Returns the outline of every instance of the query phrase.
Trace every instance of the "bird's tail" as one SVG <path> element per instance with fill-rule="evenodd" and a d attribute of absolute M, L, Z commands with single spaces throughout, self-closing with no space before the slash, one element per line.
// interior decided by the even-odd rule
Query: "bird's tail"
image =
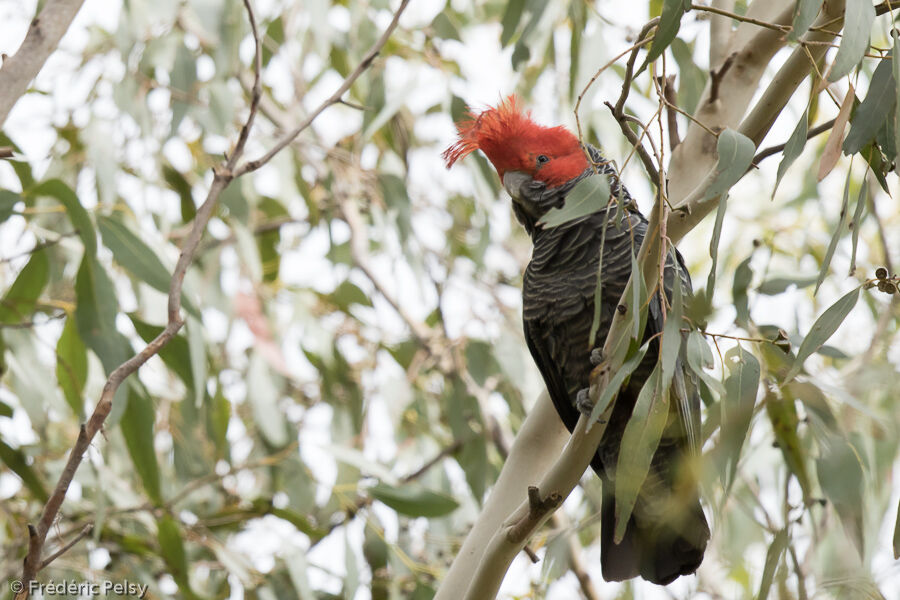
<path fill-rule="evenodd" d="M 711 533 L 700 503 L 696 482 L 687 477 L 672 478 L 672 469 L 662 469 L 667 461 L 654 456 L 653 464 L 639 494 L 623 538 L 619 544 L 614 543 L 615 521 L 614 483 L 604 477 L 601 513 L 601 561 L 603 578 L 608 581 L 622 581 L 640 575 L 643 579 L 659 585 L 666 585 L 680 576 L 693 573 L 701 563 Z"/>

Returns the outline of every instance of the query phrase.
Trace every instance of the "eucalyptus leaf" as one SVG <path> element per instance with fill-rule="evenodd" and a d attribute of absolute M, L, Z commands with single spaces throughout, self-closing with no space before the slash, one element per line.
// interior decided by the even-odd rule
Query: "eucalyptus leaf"
<path fill-rule="evenodd" d="M 564 206 L 560 209 L 552 208 L 545 213 L 538 222 L 538 225 L 548 228 L 552 228 L 605 209 L 608 204 L 610 196 L 610 189 L 608 175 L 593 175 L 585 178 L 578 182 L 566 197 Z"/>
<path fill-rule="evenodd" d="M 754 355 L 740 346 L 736 346 L 725 353 L 725 363 L 729 373 L 724 385 L 725 389 L 720 401 L 721 413 L 720 453 L 722 479 L 725 490 L 729 491 L 734 481 L 743 445 L 749 430 L 760 380 L 760 364 Z"/>
<path fill-rule="evenodd" d="M 663 5 L 660 20 L 652 44 L 645 60 L 645 65 L 654 61 L 661 56 L 664 51 L 675 38 L 680 28 L 682 18 L 685 13 L 685 4 L 684 0 L 663 0 Z"/>
<path fill-rule="evenodd" d="M 849 73 L 862 59 L 869 46 L 870 35 L 875 16 L 874 5 L 868 0 L 847 0 L 844 17 L 844 26 L 838 51 L 828 76 L 828 81 L 833 82 L 837 81 Z"/>
<path fill-rule="evenodd" d="M 880 61 L 873 74 L 866 96 L 854 112 L 850 122 L 850 130 L 842 146 L 843 153 L 848 155 L 860 152 L 869 142 L 873 140 L 891 114 L 897 100 L 897 85 L 894 79 L 892 69 L 892 58 L 888 56 Z"/>
<path fill-rule="evenodd" d="M 32 196 L 49 196 L 58 200 L 65 208 L 71 222 L 83 242 L 86 254 L 92 257 L 96 255 L 97 249 L 96 234 L 89 214 L 80 202 L 78 197 L 69 186 L 59 179 L 52 179 L 38 185 L 28 192 Z"/>
<path fill-rule="evenodd" d="M 843 322 L 858 300 L 860 288 L 856 287 L 838 300 L 823 313 L 816 321 L 803 341 L 792 366 L 785 378 L 785 383 L 794 378 L 800 371 L 805 360 L 825 343 Z"/>
<path fill-rule="evenodd" d="M 710 199 L 725 194 L 748 170 L 752 162 L 756 148 L 752 140 L 740 133 L 727 127 L 718 135 L 717 149 L 718 160 L 714 179 L 706 191 L 705 198 Z"/>
<path fill-rule="evenodd" d="M 807 140 L 808 124 L 808 109 L 803 113 L 790 137 L 788 139 L 784 147 L 782 160 L 779 164 L 777 171 L 776 180 L 772 193 L 773 198 L 778 187 L 785 173 L 790 166 L 801 154 Z"/>
<path fill-rule="evenodd" d="M 638 396 L 631 416 L 624 430 L 618 455 L 615 484 L 615 527 L 614 543 L 620 543 L 624 536 L 626 528 L 642 485 L 647 476 L 653 455 L 657 448 L 668 419 L 669 407 L 669 399 L 667 391 L 663 389 L 662 372 L 658 363 L 644 384 Z"/>
<path fill-rule="evenodd" d="M 767 600 L 769 592 L 775 576 L 776 570 L 789 541 L 788 531 L 786 527 L 777 532 L 767 552 L 762 577 L 760 583 L 759 591 L 757 595 L 757 600 Z"/>
<path fill-rule="evenodd" d="M 792 29 L 788 37 L 789 41 L 798 41 L 802 35 L 806 32 L 813 23 L 821 7 L 823 0 L 799 0 L 792 24 Z"/>
<path fill-rule="evenodd" d="M 448 495 L 430 490 L 415 484 L 409 484 L 401 487 L 397 487 L 384 483 L 379 483 L 368 490 L 372 497 L 393 509 L 400 514 L 411 517 L 427 517 L 434 518 L 447 515 L 454 511 L 459 506 L 458 502 Z"/>
<path fill-rule="evenodd" d="M 0 323 L 12 325 L 28 321 L 36 309 L 38 299 L 49 281 L 49 261 L 46 248 L 32 253 L 28 261 L 16 277 L 12 284 L 0 300 Z"/>
<path fill-rule="evenodd" d="M 159 468 L 155 451 L 154 438 L 155 414 L 154 404 L 150 397 L 139 391 L 134 385 L 122 384 L 127 390 L 127 406 L 121 419 L 120 426 L 133 465 L 143 484 L 144 490 L 154 503 L 161 504 L 163 500 L 161 492 Z"/>

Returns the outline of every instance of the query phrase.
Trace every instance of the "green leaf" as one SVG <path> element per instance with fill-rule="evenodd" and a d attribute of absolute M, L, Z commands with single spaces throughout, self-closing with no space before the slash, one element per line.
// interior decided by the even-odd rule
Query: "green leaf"
<path fill-rule="evenodd" d="M 182 219 L 185 223 L 191 222 L 196 214 L 196 207 L 192 195 L 191 185 L 182 174 L 171 166 L 167 164 L 162 166 L 163 172 L 163 178 L 172 190 L 178 194 L 180 201 L 180 207 Z"/>
<path fill-rule="evenodd" d="M 102 266 L 89 254 L 84 255 L 76 277 L 75 288 L 77 303 L 74 315 L 79 335 L 86 345 L 98 355 L 108 375 L 130 356 L 130 347 L 126 339 L 117 329 L 115 321 L 119 310 L 114 286 Z"/>
<path fill-rule="evenodd" d="M 525 5 L 525 0 L 511 0 L 506 3 L 506 7 L 501 21 L 502 29 L 500 40 L 501 47 L 506 47 L 512 39 L 517 29 L 523 13 Z"/>
<path fill-rule="evenodd" d="M 371 496 L 401 514 L 411 517 L 425 517 L 434 518 L 444 516 L 454 511 L 459 505 L 452 497 L 446 494 L 429 490 L 417 484 L 407 484 L 402 487 L 397 487 L 383 483 L 379 483 L 368 490 Z"/>
<path fill-rule="evenodd" d="M 494 355 L 494 349 L 492 345 L 484 341 L 471 339 L 467 342 L 465 349 L 466 365 L 469 373 L 476 382 L 480 385 L 484 385 L 488 377 L 497 374 L 501 372 L 501 368 Z"/>
<path fill-rule="evenodd" d="M 132 463 L 141 480 L 144 488 L 151 500 L 156 504 L 162 504 L 158 464 L 154 448 L 154 437 L 155 411 L 152 399 L 144 393 L 137 390 L 135 385 L 126 384 L 122 386 L 128 388 L 127 399 L 127 405 L 121 419 L 120 425 Z"/>
<path fill-rule="evenodd" d="M 691 47 L 679 38 L 675 38 L 671 43 L 670 48 L 678 66 L 679 76 L 679 84 L 677 98 L 679 107 L 689 114 L 694 114 L 698 105 L 708 78 L 708 73 L 697 66 L 693 59 Z"/>
<path fill-rule="evenodd" d="M 359 287 L 348 280 L 343 280 L 329 296 L 336 306 L 345 312 L 349 311 L 350 307 L 354 304 L 371 307 L 372 305 L 371 299 Z"/>
<path fill-rule="evenodd" d="M 201 322 L 195 318 L 189 317 L 186 324 L 188 343 L 188 347 L 191 371 L 193 375 L 193 385 L 192 389 L 194 397 L 195 406 L 199 407 L 206 396 L 207 366 L 207 360 L 205 342 L 203 334 L 203 328 Z"/>
<path fill-rule="evenodd" d="M 782 528 L 775 536 L 767 552 L 763 573 L 760 584 L 757 600 L 766 600 L 768 596 L 775 574 L 777 567 L 789 541 L 787 528 Z"/>
<path fill-rule="evenodd" d="M 653 455 L 657 448 L 668 419 L 669 407 L 668 393 L 663 389 L 660 364 L 657 364 L 640 391 L 631 416 L 622 435 L 616 470 L 615 489 L 615 512 L 616 524 L 614 542 L 619 544 L 623 537 L 641 487 L 648 473 Z"/>
<path fill-rule="evenodd" d="M 44 288 L 49 280 L 49 261 L 46 250 L 42 249 L 33 253 L 10 287 L 0 301 L 0 323 L 13 324 L 24 322 L 34 313 L 37 301 Z"/>
<path fill-rule="evenodd" d="M 631 317 L 633 325 L 632 336 L 633 340 L 640 340 L 646 324 L 647 312 L 646 301 L 648 294 L 643 275 L 638 265 L 636 257 L 632 253 L 631 260 L 631 280 L 632 284 L 631 305 Z"/>
<path fill-rule="evenodd" d="M 47 196 L 55 198 L 62 203 L 74 228 L 77 230 L 85 249 L 85 253 L 91 257 L 96 256 L 97 246 L 96 234 L 89 214 L 81 204 L 77 196 L 68 185 L 58 179 L 52 179 L 40 184 L 28 193 L 33 196 Z"/>
<path fill-rule="evenodd" d="M 254 419 L 264 439 L 272 446 L 278 448 L 286 446 L 290 441 L 288 433 L 288 426 L 283 413 L 278 406 L 281 394 L 281 388 L 282 378 L 271 371 L 260 352 L 252 352 L 247 374 L 248 387 L 254 391 L 249 397 Z"/>
<path fill-rule="evenodd" d="M 824 493 L 834 506 L 848 535 L 852 539 L 861 555 L 864 550 L 863 511 L 865 505 L 863 494 L 864 485 L 863 468 L 857 449 L 841 436 L 833 435 L 825 442 L 821 457 L 816 462 L 818 480 Z"/>
<path fill-rule="evenodd" d="M 775 185 L 772 192 L 771 197 L 774 198 L 775 193 L 785 173 L 790 166 L 801 154 L 807 140 L 808 124 L 808 108 L 804 112 L 786 143 L 783 152 L 783 157 L 778 167 Z"/>
<path fill-rule="evenodd" d="M 599 417 L 606 409 L 614 396 L 619 390 L 624 381 L 638 366 L 649 348 L 649 341 L 636 350 L 622 365 L 616 372 L 603 390 L 595 404 L 590 416 L 589 423 L 591 424 L 596 423 Z"/>
<path fill-rule="evenodd" d="M 23 483 L 41 503 L 46 502 L 49 496 L 43 483 L 37 474 L 28 463 L 24 453 L 20 450 L 12 448 L 0 438 L 0 461 L 21 478 Z"/>
<path fill-rule="evenodd" d="M 215 445 L 216 451 L 216 458 L 227 460 L 230 452 L 230 445 L 227 441 L 227 432 L 231 414 L 231 404 L 225 397 L 219 385 L 213 397 L 208 414 L 207 425 L 209 436 Z"/>
<path fill-rule="evenodd" d="M 849 271 L 851 276 L 856 270 L 856 259 L 859 231 L 863 218 L 863 213 L 867 203 L 868 181 L 866 177 L 864 177 L 858 196 L 855 211 L 850 225 L 851 233 L 851 259 Z"/>
<path fill-rule="evenodd" d="M 817 276 L 797 276 L 795 277 L 774 277 L 764 282 L 757 288 L 757 292 L 764 295 L 777 295 L 786 291 L 790 286 L 795 285 L 799 289 L 807 287 L 811 285 L 817 281 Z"/>
<path fill-rule="evenodd" d="M 729 374 L 726 380 L 720 404 L 721 414 L 720 451 L 720 462 L 723 485 L 727 493 L 733 483 L 745 439 L 750 426 L 760 380 L 760 364 L 754 355 L 739 346 L 731 348 L 726 354 L 724 358 Z"/>
<path fill-rule="evenodd" d="M 680 352 L 683 338 L 681 328 L 683 318 L 682 287 L 680 278 L 675 276 L 673 288 L 671 307 L 667 315 L 663 329 L 661 347 L 659 355 L 659 359 L 662 370 L 662 384 L 661 389 L 668 390 L 673 377 L 677 358 Z"/>
<path fill-rule="evenodd" d="M 860 287 L 856 287 L 842 297 L 831 306 L 818 318 L 801 344 L 793 365 L 785 378 L 785 383 L 794 378 L 800 371 L 805 360 L 825 343 L 837 329 L 855 305 L 858 299 Z"/>
<path fill-rule="evenodd" d="M 83 420 L 84 414 L 83 390 L 87 377 L 87 349 L 78 334 L 75 320 L 70 316 L 66 320 L 63 330 L 56 347 L 57 361 L 56 372 L 57 380 L 67 402 L 72 409 L 75 415 Z"/>
<path fill-rule="evenodd" d="M 448 406 L 446 410 L 447 419 L 454 439 L 462 441 L 462 446 L 455 456 L 457 462 L 463 470 L 468 484 L 476 501 L 480 505 L 483 499 L 487 484 L 488 466 L 487 447 L 484 433 L 486 429 L 478 402 L 467 390 L 465 384 L 455 376 L 449 390 Z"/>
<path fill-rule="evenodd" d="M 654 61 L 661 56 L 665 50 L 675 38 L 680 28 L 681 20 L 685 12 L 684 0 L 663 0 L 663 5 L 661 17 L 650 49 L 645 60 L 644 66 Z"/>
<path fill-rule="evenodd" d="M 432 22 L 431 26 L 434 30 L 435 35 L 442 39 L 451 39 L 461 41 L 459 30 L 448 15 L 446 10 L 437 15 Z"/>
<path fill-rule="evenodd" d="M 826 277 L 828 273 L 831 261 L 838 242 L 842 236 L 845 225 L 848 219 L 849 195 L 849 190 L 851 178 L 851 173 L 848 169 L 847 177 L 845 183 L 841 208 L 838 222 L 822 260 L 821 268 L 817 278 L 814 292 L 814 296 Z"/>
<path fill-rule="evenodd" d="M 799 421 L 795 401 L 791 398 L 770 391 L 766 394 L 765 403 L 766 411 L 771 423 L 775 437 L 775 442 L 781 451 L 786 464 L 789 470 L 797 479 L 802 490 L 804 501 L 809 501 L 811 493 L 811 485 L 806 462 L 807 454 L 802 446 L 798 435 Z"/>
<path fill-rule="evenodd" d="M 720 241 L 725 212 L 727 207 L 727 196 L 721 196 L 717 209 L 714 227 L 710 241 L 709 251 L 711 259 L 711 265 L 706 288 L 708 296 L 708 300 L 711 304 L 715 285 L 718 254 L 718 249 Z"/>
<path fill-rule="evenodd" d="M 900 98 L 900 37 L 894 37 L 892 50 L 891 54 L 893 83 L 895 87 L 895 95 Z M 900 111 L 895 109 L 893 112 L 893 125 L 894 147 L 900 151 Z"/>
<path fill-rule="evenodd" d="M 710 199 L 726 193 L 746 173 L 750 166 L 756 149 L 752 140 L 740 133 L 728 128 L 720 132 L 717 143 L 717 152 L 718 158 L 714 180 L 706 190 L 705 198 Z"/>
<path fill-rule="evenodd" d="M 889 117 L 896 102 L 897 90 L 892 71 L 892 58 L 888 56 L 880 61 L 874 72 L 865 98 L 856 109 L 851 119 L 849 132 L 843 143 L 842 148 L 844 154 L 848 155 L 860 152 L 877 134 Z"/>
<path fill-rule="evenodd" d="M 116 262 L 127 270 L 136 278 L 165 294 L 168 294 L 171 281 L 171 275 L 152 249 L 119 220 L 104 216 L 97 216 L 97 224 L 105 246 L 110 249 Z M 196 318 L 200 318 L 199 310 L 184 295 L 182 301 L 187 311 Z"/>
<path fill-rule="evenodd" d="M 14 207 L 22 199 L 19 194 L 8 190 L 0 190 L 0 224 L 4 223 L 13 213 Z"/>
<path fill-rule="evenodd" d="M 706 372 L 706 369 L 711 369 L 715 366 L 712 353 L 707 343 L 700 332 L 696 331 L 691 331 L 688 335 L 686 346 L 686 352 L 687 364 L 692 371 L 713 391 L 721 398 L 726 394 L 725 389 L 721 382 L 710 374 Z"/>
<path fill-rule="evenodd" d="M 560 209 L 552 208 L 544 214 L 537 224 L 547 228 L 552 228 L 596 212 L 603 210 L 607 207 L 610 196 L 610 190 L 608 176 L 604 175 L 597 175 L 587 177 L 578 182 L 566 197 L 564 206 Z"/>
<path fill-rule="evenodd" d="M 900 503 L 898 503 L 898 507 L 896 520 L 892 543 L 893 549 L 893 555 L 895 560 L 900 559 Z"/>
<path fill-rule="evenodd" d="M 792 30 L 787 38 L 794 43 L 806 32 L 813 23 L 821 7 L 823 0 L 799 0 L 792 24 Z"/>
<path fill-rule="evenodd" d="M 182 380 L 188 390 L 194 389 L 194 379 L 187 341 L 183 335 L 176 335 L 164 346 L 159 350 L 159 356 L 170 370 Z M 148 344 L 164 331 L 164 327 L 149 324 L 141 320 L 137 315 L 132 313 L 128 315 L 138 334 Z"/>
<path fill-rule="evenodd" d="M 846 75 L 861 61 L 869 47 L 870 32 L 875 18 L 874 6 L 870 0 L 847 0 L 846 5 L 843 30 L 839 48 L 828 76 L 828 81 L 834 82 Z"/>
<path fill-rule="evenodd" d="M 158 541 L 160 545 L 160 554 L 167 566 L 169 573 L 178 585 L 183 596 L 190 599 L 198 598 L 191 590 L 188 575 L 188 565 L 179 525 L 177 521 L 170 515 L 164 515 L 158 522 Z"/>
<path fill-rule="evenodd" d="M 596 336 L 601 323 L 602 311 L 602 300 L 603 260 L 599 260 L 598 263 L 595 288 L 593 297 L 594 305 L 591 328 L 589 334 L 589 343 L 592 348 L 597 344 Z M 605 211 L 603 220 L 599 256 L 603 256 L 605 245 L 608 224 L 610 215 L 610 211 Z"/>
<path fill-rule="evenodd" d="M 752 254 L 742 261 L 736 269 L 732 289 L 732 295 L 736 313 L 735 322 L 740 326 L 746 329 L 750 320 L 748 296 L 747 291 L 752 279 L 753 273 L 750 264 L 752 258 Z"/>
<path fill-rule="evenodd" d="M 135 277 L 161 292 L 168 293 L 171 276 L 156 255 L 142 240 L 117 219 L 104 216 L 97 216 L 97 223 L 104 245 L 112 251 L 115 261 L 130 272 Z"/>

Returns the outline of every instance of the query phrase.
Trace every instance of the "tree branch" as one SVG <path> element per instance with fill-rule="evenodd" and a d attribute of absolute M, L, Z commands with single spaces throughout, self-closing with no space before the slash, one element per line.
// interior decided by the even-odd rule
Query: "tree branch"
<path fill-rule="evenodd" d="M 710 38 L 709 61 L 710 69 L 716 69 L 727 56 L 727 51 L 731 42 L 732 32 L 731 19 L 714 13 L 710 18 Z M 735 0 L 713 0 L 710 7 L 716 9 L 727 12 L 734 12 Z"/>
<path fill-rule="evenodd" d="M 818 61 L 829 48 L 823 44 L 805 45 L 809 41 L 830 41 L 835 35 L 819 29 L 807 32 L 771 81 L 757 102 L 740 124 L 738 131 L 749 138 L 758 146 L 798 87 L 810 73 L 810 61 Z M 704 178 L 688 193 L 683 186 L 679 187 L 682 197 L 670 195 L 676 207 L 683 209 L 675 211 L 670 215 L 667 228 L 671 242 L 676 243 L 714 208 L 718 205 L 719 197 L 707 198 L 705 193 L 715 174 L 714 163 L 705 171 Z M 842 23 L 844 2 L 837 0 L 825 4 L 825 9 L 815 23 Z M 679 163 L 685 179 L 691 179 L 691 171 L 696 172 L 697 166 Z M 740 69 L 737 63 L 725 76 L 726 80 L 730 73 Z M 673 175 L 670 180 L 674 183 L 678 179 Z M 703 163 L 699 155 L 695 163 Z M 728 122 L 724 126 L 731 126 L 735 122 Z"/>
<path fill-rule="evenodd" d="M 709 83 L 697 115 L 698 121 L 711 124 L 718 129 L 735 125 L 743 116 L 764 70 L 774 53 L 784 45 L 783 28 L 762 28 L 751 36 L 742 31 L 736 32 L 733 43 L 743 42 L 736 50 L 732 66 L 721 75 L 720 87 L 729 90 L 729 103 L 724 103 L 717 99 L 711 100 Z M 716 205 L 718 198 L 705 199 L 705 191 L 715 176 L 715 139 L 693 123 L 685 140 L 675 151 L 670 170 L 669 197 L 689 210 L 673 212 L 666 223 L 667 235 L 672 244 L 676 242 Z M 541 470 L 539 489 L 567 497 L 590 463 L 615 405 L 614 399 L 591 428 L 587 416 L 580 418 L 563 452 L 549 470 Z M 758 144 L 799 84 L 809 72 L 808 62 L 798 65 L 795 50 L 739 129 Z M 494 598 L 511 562 L 524 543 L 513 543 L 505 533 L 508 524 L 498 528 L 483 554 L 466 598 Z M 630 339 L 630 314 L 614 317 L 602 351 L 608 362 L 595 369 L 591 379 L 592 397 L 607 385 L 611 377 L 622 365 Z M 637 257 L 647 288 L 654 289 L 661 250 L 660 197 L 650 215 L 648 229 Z M 790 23 L 794 6 L 760 0 L 750 7 L 775 16 L 773 22 L 759 15 L 749 17 L 778 25 Z M 816 23 L 831 22 L 843 12 L 842 2 L 830 2 Z M 529 513 L 529 503 L 523 503 L 505 523 L 516 523 Z M 810 31 L 804 38 L 818 41 L 830 38 L 828 32 Z M 546 519 L 535 519 L 529 534 L 534 532 Z M 627 296 L 635 283 L 630 279 L 622 296 Z M 498 481 L 492 496 L 502 491 L 508 493 Z M 515 452 L 511 452 L 509 460 L 515 459 Z"/>
<path fill-rule="evenodd" d="M 768 147 L 762 150 L 755 155 L 752 161 L 752 165 L 758 165 L 761 161 L 770 156 L 778 153 L 784 150 L 786 146 L 786 143 L 782 143 L 774 146 Z M 830 130 L 834 126 L 836 119 L 832 119 L 828 121 L 810 129 L 807 134 L 806 139 L 808 140 Z"/>
<path fill-rule="evenodd" d="M 32 21 L 24 40 L 15 54 L 5 59 L 0 67 L 0 128 L 4 124 L 13 106 L 26 91 L 29 85 L 39 72 L 52 52 L 55 51 L 61 39 L 71 24 L 85 0 L 47 0 L 39 15 Z"/>
<path fill-rule="evenodd" d="M 409 0 L 402 0 L 392 20 L 381 36 L 369 50 L 354 71 L 348 76 L 334 93 L 309 114 L 306 119 L 285 135 L 265 154 L 259 158 L 245 162 L 235 171 L 234 176 L 238 177 L 246 173 L 254 171 L 267 163 L 302 132 L 309 127 L 316 118 L 326 109 L 334 104 L 341 102 L 341 98 L 350 88 L 355 81 L 369 68 L 396 28 L 400 18 L 409 3 Z"/>
<path fill-rule="evenodd" d="M 40 519 L 36 527 L 29 525 L 29 549 L 24 561 L 22 576 L 23 590 L 16 595 L 16 600 L 23 600 L 28 597 L 29 583 L 43 567 L 46 561 L 41 561 L 41 554 L 48 532 L 59 512 L 69 487 L 89 445 L 103 425 L 111 410 L 113 399 L 122 382 L 170 342 L 181 328 L 184 322 L 180 313 L 182 301 L 182 287 L 185 274 L 192 261 L 202 236 L 217 204 L 220 194 L 234 178 L 231 169 L 240 156 L 258 107 L 259 90 L 256 84 L 250 107 L 250 112 L 242 129 L 235 151 L 225 164 L 214 169 L 214 176 L 206 199 L 197 211 L 190 234 L 184 244 L 172 275 L 168 298 L 168 321 L 164 330 L 142 350 L 112 371 L 105 384 L 98 402 L 87 423 L 82 425 L 78 437 L 52 494 L 44 506 Z M 256 70 L 260 66 L 258 36 L 255 19 L 249 0 L 244 0 L 254 37 L 257 41 Z M 258 69 L 256 76 L 257 82 L 259 77 Z"/>

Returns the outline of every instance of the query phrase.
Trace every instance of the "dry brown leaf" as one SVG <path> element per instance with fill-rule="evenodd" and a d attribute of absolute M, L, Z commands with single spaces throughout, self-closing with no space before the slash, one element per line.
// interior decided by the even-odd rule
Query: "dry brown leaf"
<path fill-rule="evenodd" d="M 847 93 L 843 101 L 830 133 L 820 160 L 817 176 L 817 181 L 821 181 L 829 174 L 836 164 L 840 156 L 844 131 L 848 121 L 855 97 L 855 91 L 851 83 Z"/>

